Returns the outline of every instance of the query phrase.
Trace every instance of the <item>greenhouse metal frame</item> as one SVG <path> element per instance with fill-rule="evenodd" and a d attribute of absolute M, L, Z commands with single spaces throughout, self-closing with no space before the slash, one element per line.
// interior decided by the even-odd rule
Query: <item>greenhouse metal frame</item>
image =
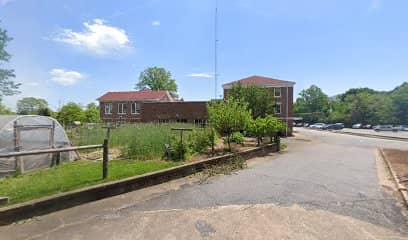
<path fill-rule="evenodd" d="M 0 115 L 0 153 L 5 153 L 46 149 L 63 148 L 71 145 L 63 127 L 58 122 L 58 121 L 50 117 L 33 115 Z M 56 155 L 54 154 L 40 154 L 42 155 L 30 156 L 22 156 L 7 158 L 0 158 L 0 178 L 11 174 L 28 172 L 38 169 L 49 167 L 53 165 Z M 60 161 L 67 161 L 74 160 L 78 155 L 74 152 L 63 152 L 59 157 Z"/>

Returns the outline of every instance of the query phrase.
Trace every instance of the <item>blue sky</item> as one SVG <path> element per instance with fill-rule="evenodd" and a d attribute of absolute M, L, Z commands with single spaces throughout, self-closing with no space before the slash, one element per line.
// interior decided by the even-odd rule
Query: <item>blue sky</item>
<path fill-rule="evenodd" d="M 176 0 L 172 1 L 158 0 L 109 1 L 75 0 L 71 1 L 39 0 L 0 0 L 0 26 L 8 30 L 10 36 L 14 38 L 7 49 L 13 56 L 7 67 L 15 69 L 17 81 L 22 83 L 22 94 L 4 98 L 4 102 L 13 109 L 17 100 L 29 96 L 46 98 L 54 110 L 62 103 L 72 101 L 84 104 L 91 102 L 107 91 L 121 91 L 132 90 L 141 71 L 149 66 L 161 66 L 171 71 L 178 84 L 180 96 L 187 100 L 206 100 L 214 97 L 213 63 L 214 55 L 214 0 Z M 219 94 L 223 93 L 220 84 L 252 75 L 268 76 L 296 82 L 295 93 L 315 83 L 330 95 L 338 94 L 352 87 L 369 87 L 380 90 L 390 90 L 408 79 L 408 13 L 408 1 L 403 0 L 243 0 L 219 0 Z"/>

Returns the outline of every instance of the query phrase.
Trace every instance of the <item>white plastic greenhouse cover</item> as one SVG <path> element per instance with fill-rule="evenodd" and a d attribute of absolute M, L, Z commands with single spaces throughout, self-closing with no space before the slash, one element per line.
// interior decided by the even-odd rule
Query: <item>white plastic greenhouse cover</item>
<path fill-rule="evenodd" d="M 50 117 L 31 115 L 0 115 L 0 153 L 4 153 L 15 152 L 15 124 L 19 131 L 19 147 L 20 151 L 47 149 L 52 147 L 59 148 L 70 146 L 70 142 L 62 126 L 58 122 L 58 121 Z M 40 155 L 33 155 L 20 157 L 24 167 L 24 171 L 31 171 L 36 169 L 50 167 L 52 160 L 52 154 L 42 154 Z M 0 158 L 0 177 L 8 175 L 16 170 L 16 158 L 12 157 L 13 158 Z M 75 152 L 66 152 L 61 154 L 61 161 L 69 161 L 76 158 Z M 52 135 L 52 127 L 54 130 L 54 141 L 51 143 Z"/>

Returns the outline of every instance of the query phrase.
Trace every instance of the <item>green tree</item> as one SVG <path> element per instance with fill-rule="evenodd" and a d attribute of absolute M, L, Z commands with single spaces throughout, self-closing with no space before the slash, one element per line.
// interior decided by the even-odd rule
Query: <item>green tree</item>
<path fill-rule="evenodd" d="M 327 117 L 329 112 L 329 97 L 318 87 L 313 85 L 307 89 L 303 90 L 299 93 L 300 97 L 296 99 L 294 106 L 294 110 L 295 114 L 304 118 L 304 121 L 310 122 L 314 122 L 321 121 Z"/>
<path fill-rule="evenodd" d="M 404 82 L 404 83 L 396 88 L 392 91 L 391 92 L 391 97 L 393 104 L 395 108 L 394 116 L 399 124 L 408 124 L 408 82 Z"/>
<path fill-rule="evenodd" d="M 100 116 L 99 107 L 98 105 L 94 103 L 91 103 L 87 105 L 85 112 L 85 121 L 89 123 L 96 123 L 100 121 Z"/>
<path fill-rule="evenodd" d="M 248 108 L 248 104 L 240 102 L 241 101 L 230 98 L 225 101 L 212 101 L 207 104 L 208 113 L 209 117 L 209 121 L 212 127 L 222 136 L 226 135 L 227 139 L 228 146 L 228 150 L 231 150 L 230 141 L 231 135 L 233 132 L 240 131 L 245 129 L 252 118 L 251 116 L 251 112 Z"/>
<path fill-rule="evenodd" d="M 69 126 L 73 124 L 75 122 L 73 121 L 78 121 L 82 122 L 86 119 L 85 114 L 83 110 L 80 105 L 72 102 L 70 102 L 63 106 L 57 114 L 57 120 L 65 126 Z"/>
<path fill-rule="evenodd" d="M 140 89 L 163 90 L 168 90 L 173 96 L 177 96 L 177 85 L 174 79 L 171 78 L 171 73 L 165 69 L 161 67 L 150 67 L 141 72 L 139 77 L 139 81 L 136 85 L 136 89 Z"/>
<path fill-rule="evenodd" d="M 10 79 L 15 77 L 14 70 L 0 68 L 0 100 L 1 100 L 3 96 L 10 96 L 19 93 L 18 89 L 20 85 L 11 80 Z M 0 67 L 3 62 L 8 62 L 11 56 L 5 49 L 7 45 L 8 42 L 12 40 L 12 38 L 8 37 L 7 32 L 7 31 L 1 28 L 0 29 Z"/>
<path fill-rule="evenodd" d="M 273 138 L 277 136 L 279 132 L 283 131 L 286 126 L 278 119 L 272 116 L 273 115 L 268 115 L 263 119 L 265 127 L 265 135 L 266 135 L 270 137 L 270 141 L 272 144 Z"/>
<path fill-rule="evenodd" d="M 3 115 L 9 115 L 13 114 L 13 112 L 3 104 L 1 100 L 0 101 L 0 114 Z"/>
<path fill-rule="evenodd" d="M 38 115 L 43 116 L 52 116 L 53 114 L 52 110 L 48 107 L 43 107 L 45 108 L 40 108 L 38 111 Z"/>
<path fill-rule="evenodd" d="M 249 120 L 248 129 L 249 134 L 257 138 L 257 146 L 259 146 L 262 140 L 262 139 L 266 134 L 266 125 L 264 120 L 265 119 L 260 117 L 258 118 Z"/>
<path fill-rule="evenodd" d="M 268 89 L 253 85 L 250 86 L 234 85 L 230 91 L 228 96 L 241 101 L 248 103 L 248 107 L 252 112 L 253 118 L 255 119 L 259 117 L 264 117 L 269 114 L 274 114 L 274 99 L 271 93 Z"/>
<path fill-rule="evenodd" d="M 17 113 L 21 115 L 38 114 L 39 114 L 39 110 L 42 109 L 48 108 L 48 103 L 46 100 L 38 98 L 28 97 L 22 99 L 17 102 Z"/>

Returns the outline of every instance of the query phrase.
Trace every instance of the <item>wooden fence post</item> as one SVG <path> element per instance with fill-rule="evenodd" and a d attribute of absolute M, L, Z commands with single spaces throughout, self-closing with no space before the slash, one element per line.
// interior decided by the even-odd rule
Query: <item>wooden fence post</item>
<path fill-rule="evenodd" d="M 55 156 L 56 158 L 56 164 L 57 166 L 60 165 L 61 153 L 62 152 L 58 152 L 58 154 L 57 152 Z"/>
<path fill-rule="evenodd" d="M 108 159 L 109 161 L 108 150 L 109 141 L 108 139 L 104 139 L 103 146 L 103 179 L 106 179 L 108 176 Z"/>

